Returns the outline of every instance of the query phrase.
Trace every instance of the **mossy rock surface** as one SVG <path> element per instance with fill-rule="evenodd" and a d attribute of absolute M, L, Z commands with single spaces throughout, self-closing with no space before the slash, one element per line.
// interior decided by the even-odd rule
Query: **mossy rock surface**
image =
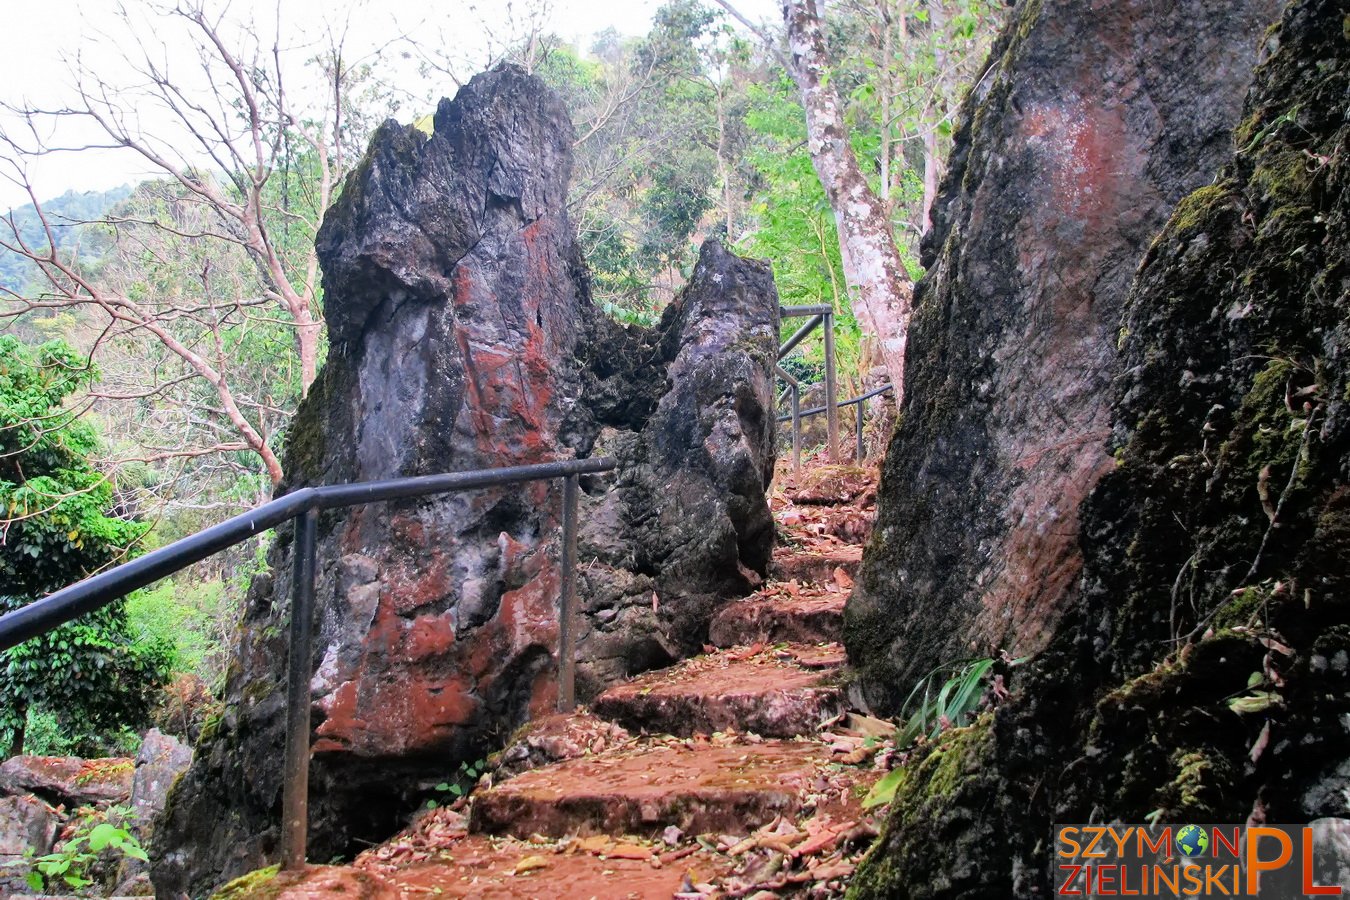
<path fill-rule="evenodd" d="M 1116 469 L 1103 478 L 1082 507 L 1082 593 L 1047 650 L 1018 670 L 963 781 L 951 792 L 935 767 L 925 784 L 906 784 L 912 806 L 893 805 L 886 832 L 856 877 L 856 897 L 1020 897 L 1052 894 L 1051 828 L 1055 822 L 1243 822 L 1254 815 L 1276 823 L 1345 815 L 1350 704 L 1350 242 L 1350 128 L 1343 113 L 1350 86 L 1350 46 L 1340 2 L 1301 0 L 1288 6 L 1248 99 L 1237 151 L 1212 184 L 1186 199 L 1150 247 L 1126 303 L 1121 340 L 1123 370 L 1111 413 Z M 925 805 L 935 790 L 949 798 L 944 807 Z"/>
<path fill-rule="evenodd" d="M 277 881 L 280 865 L 274 865 L 255 870 L 231 881 L 213 894 L 210 900 L 270 900 L 278 894 L 281 888 Z"/>
<path fill-rule="evenodd" d="M 875 711 L 895 713 L 917 679 L 943 662 L 1005 650 L 1017 656 L 1042 650 L 1075 597 L 1082 556 L 1076 539 L 1080 502 L 1113 461 L 1105 448 L 1111 422 L 1106 397 L 1125 368 L 1116 348 L 1132 276 L 1177 202 L 1186 198 L 1172 231 L 1195 236 L 1209 228 L 1214 211 L 1238 207 L 1243 198 L 1209 182 L 1230 153 L 1230 136 L 1255 65 L 1257 39 L 1278 12 L 1278 0 L 1186 1 L 1159 5 L 1125 1 L 1088 7 L 1065 0 L 1020 1 L 959 117 L 947 179 L 933 210 L 909 334 L 903 411 L 883 464 L 876 525 L 846 615 L 844 638 L 866 699 Z M 1292 176 L 1271 189 L 1288 206 L 1299 184 Z"/>

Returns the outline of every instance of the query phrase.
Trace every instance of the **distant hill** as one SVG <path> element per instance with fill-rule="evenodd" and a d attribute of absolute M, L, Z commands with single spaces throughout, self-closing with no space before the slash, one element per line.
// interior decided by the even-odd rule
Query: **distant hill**
<path fill-rule="evenodd" d="M 79 246 L 82 236 L 81 223 L 96 220 L 103 216 L 115 205 L 130 196 L 132 188 L 129 184 L 105 191 L 67 192 L 56 198 L 43 202 L 43 209 L 55 235 L 57 248 L 69 251 Z M 11 252 L 0 248 L 0 286 L 19 291 L 26 285 L 35 272 L 31 261 Z M 14 224 L 23 240 L 33 247 L 45 247 L 46 239 L 37 211 L 31 203 L 10 211 Z M 0 224 L 0 240 L 10 241 L 12 237 L 7 224 Z M 102 241 L 94 241 L 92 247 L 102 247 Z M 90 251 L 82 250 L 81 255 L 87 255 Z M 92 255 L 97 256 L 99 251 L 94 251 Z"/>

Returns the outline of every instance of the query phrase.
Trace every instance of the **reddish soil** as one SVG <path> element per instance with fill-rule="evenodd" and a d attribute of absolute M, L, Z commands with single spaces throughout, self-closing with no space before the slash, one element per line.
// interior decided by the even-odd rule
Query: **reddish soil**
<path fill-rule="evenodd" d="M 774 643 L 789 642 L 804 644 L 839 641 L 842 632 L 843 612 L 847 596 L 841 592 L 829 594 L 819 590 L 802 590 L 795 596 L 782 592 L 760 592 L 745 600 L 727 605 L 715 616 L 710 625 L 709 640 L 717 647 L 727 647 L 756 642 Z"/>
<path fill-rule="evenodd" d="M 827 584 L 832 582 L 835 570 L 840 568 L 851 579 L 856 577 L 862 555 L 862 547 L 857 545 L 840 544 L 832 546 L 822 547 L 815 546 L 800 548 L 781 546 L 774 550 L 770 571 L 773 578 L 781 582 L 796 581 L 802 584 Z"/>
<path fill-rule="evenodd" d="M 729 867 L 713 853 L 702 850 L 662 864 L 659 848 L 646 848 L 639 844 L 616 844 L 612 850 L 621 856 L 577 850 L 574 845 L 562 850 L 514 840 L 503 841 L 473 836 L 450 848 L 444 861 L 421 863 L 399 871 L 394 877 L 405 897 L 422 888 L 428 895 L 499 900 L 526 898 L 541 900 L 591 900 L 597 898 L 668 898 L 679 892 L 688 872 L 694 871 L 696 880 L 704 880 Z M 665 854 L 669 859 L 678 851 Z"/>
<path fill-rule="evenodd" d="M 775 648 L 775 652 L 786 655 L 797 665 L 805 669 L 821 670 L 842 668 L 847 662 L 846 652 L 842 644 L 831 642 L 824 642 L 813 645 L 793 644 L 781 649 Z"/>
<path fill-rule="evenodd" d="M 801 472 L 795 475 L 788 466 L 781 466 L 776 478 L 777 498 L 796 504 L 808 504 L 827 505 L 838 508 L 853 506 L 864 508 L 874 505 L 877 487 L 876 470 L 850 465 L 833 465 L 816 463 L 804 466 Z"/>

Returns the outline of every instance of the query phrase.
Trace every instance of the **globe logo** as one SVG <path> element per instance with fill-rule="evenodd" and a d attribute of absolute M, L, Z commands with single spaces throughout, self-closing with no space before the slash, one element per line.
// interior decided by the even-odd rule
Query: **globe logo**
<path fill-rule="evenodd" d="M 1200 827 L 1195 825 L 1186 825 L 1178 831 L 1175 840 L 1175 845 L 1185 857 L 1192 858 L 1202 855 L 1207 851 L 1210 842 L 1208 834 Z"/>

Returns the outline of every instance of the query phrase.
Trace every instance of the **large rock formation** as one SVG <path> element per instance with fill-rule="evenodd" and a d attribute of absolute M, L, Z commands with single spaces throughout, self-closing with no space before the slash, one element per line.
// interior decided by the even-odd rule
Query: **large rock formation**
<path fill-rule="evenodd" d="M 867 698 L 879 709 L 893 711 L 918 677 L 939 664 L 1000 648 L 1019 654 L 1043 648 L 1074 594 L 1080 567 L 1078 504 L 1113 463 L 1106 449 L 1109 385 L 1121 369 L 1116 353 L 1123 300 L 1139 260 L 1176 200 L 1209 180 L 1227 150 L 1263 31 L 1277 16 L 1278 0 L 1089 3 L 1084 0 L 1023 0 L 962 111 L 949 172 L 922 250 L 929 272 L 917 291 L 902 418 L 885 459 L 877 524 L 847 616 L 846 641 L 852 660 L 862 668 Z"/>
<path fill-rule="evenodd" d="M 585 395 L 602 429 L 595 450 L 619 461 L 614 490 L 584 498 L 580 545 L 582 593 L 587 614 L 580 638 L 579 695 L 592 696 L 607 683 L 695 652 L 707 641 L 708 623 L 722 600 L 749 592 L 767 572 L 774 539 L 774 523 L 763 494 L 772 475 L 775 414 L 770 374 L 776 358 L 778 330 L 777 298 L 768 264 L 745 261 L 712 242 L 705 244 L 687 289 L 640 346 L 618 347 L 613 341 L 594 344 L 588 352 L 594 382 Z M 643 397 L 660 397 L 648 412 L 636 416 L 626 406 Z M 614 371 L 615 360 L 624 360 L 625 371 Z"/>
<path fill-rule="evenodd" d="M 582 673 L 582 694 L 700 643 L 716 600 L 747 590 L 767 566 L 773 535 L 764 492 L 772 466 L 771 374 L 779 307 L 768 268 L 707 244 L 687 289 L 654 331 L 625 330 L 596 313 L 565 205 L 574 136 L 562 103 L 536 79 L 508 66 L 475 78 L 435 114 L 433 135 L 386 123 L 319 232 L 331 355 L 288 435 L 286 488 L 531 463 L 612 453 L 624 468 L 614 476 L 584 479 L 581 657 L 601 659 Z M 560 483 L 537 483 L 336 511 L 320 520 L 310 848 L 315 859 L 346 853 L 355 841 L 385 838 L 430 787 L 500 744 L 523 720 L 552 710 L 557 698 Z M 280 800 L 285 640 L 291 582 L 291 532 L 282 528 L 271 556 L 272 577 L 256 580 L 248 598 L 239 650 L 229 670 L 226 713 L 200 743 L 195 764 L 172 795 L 155 849 L 158 890 L 195 893 L 260 864 L 275 851 Z"/>
<path fill-rule="evenodd" d="M 1296 823 L 1347 815 L 1350 747 L 1350 237 L 1350 126 L 1344 113 L 1350 89 L 1350 35 L 1344 2 L 1294 0 L 1269 43 L 1278 50 L 1261 65 L 1236 136 L 1237 153 L 1215 181 L 1184 198 L 1146 255 L 1126 305 L 1122 368 L 1111 420 L 1118 463 L 1082 506 L 1084 570 L 1075 604 L 1047 650 L 1011 677 L 1011 697 L 975 726 L 950 733 L 915 760 L 892 808 L 886 833 L 853 884 L 854 897 L 1020 897 L 1052 895 L 1051 822 Z"/>

